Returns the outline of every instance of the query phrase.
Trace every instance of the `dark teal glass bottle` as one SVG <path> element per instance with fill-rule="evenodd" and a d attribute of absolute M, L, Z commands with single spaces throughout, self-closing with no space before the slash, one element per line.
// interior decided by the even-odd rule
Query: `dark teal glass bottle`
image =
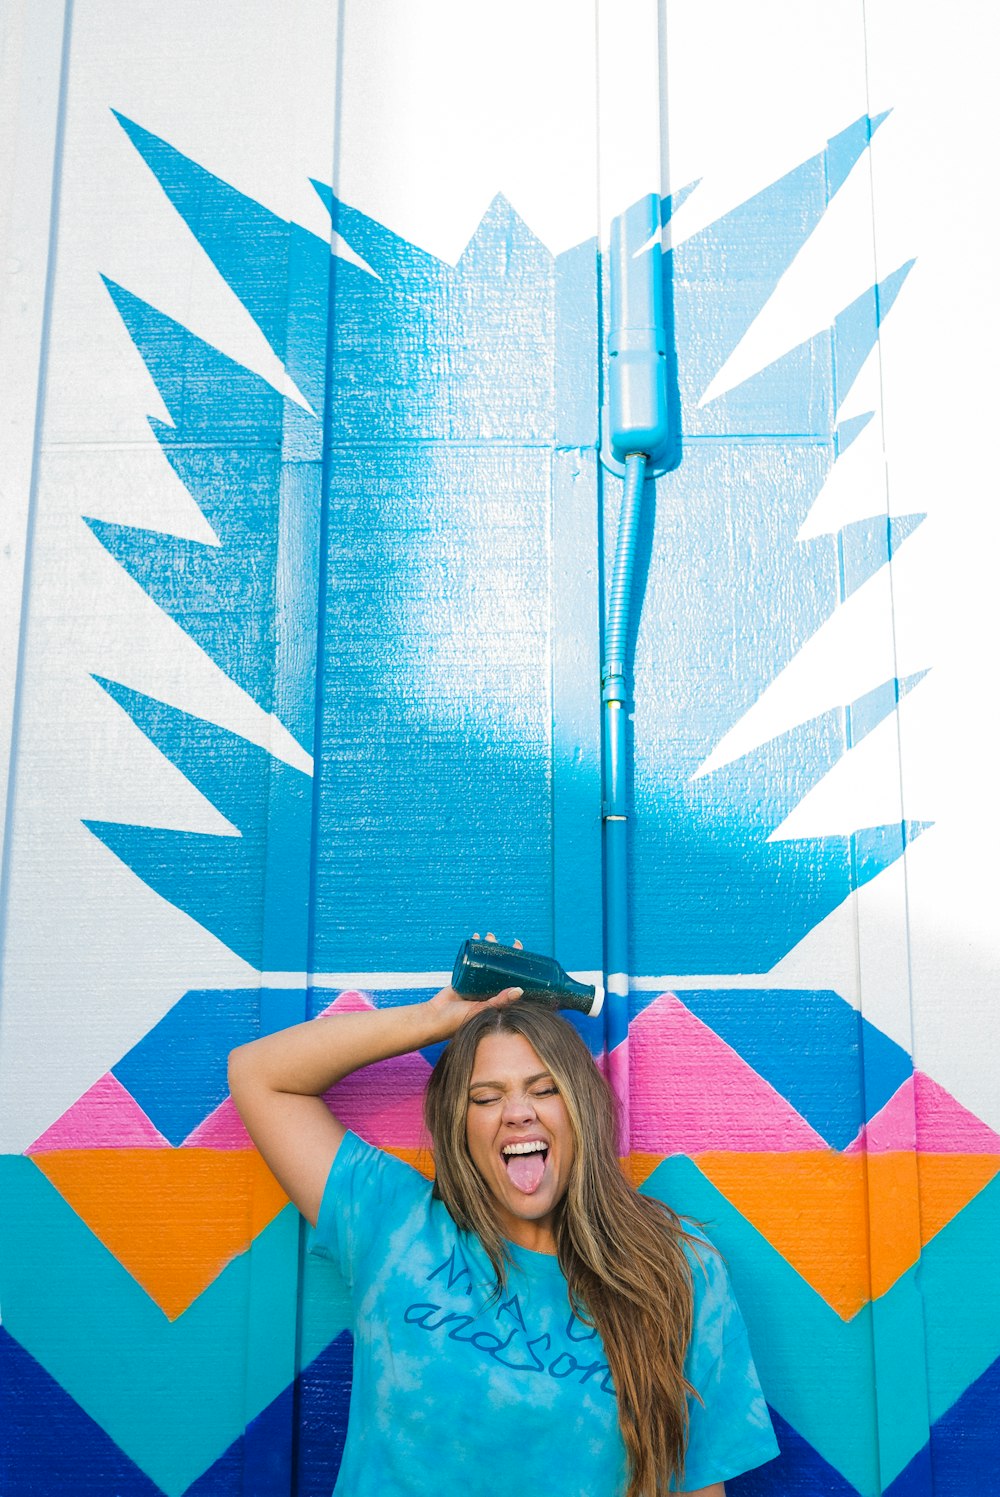
<path fill-rule="evenodd" d="M 509 987 L 523 987 L 524 998 L 554 1009 L 572 1009 L 590 1017 L 599 1012 L 603 999 L 603 991 L 590 984 L 582 983 L 570 977 L 555 958 L 496 943 L 467 939 L 460 947 L 452 976 L 452 986 L 464 999 L 483 1000 Z"/>

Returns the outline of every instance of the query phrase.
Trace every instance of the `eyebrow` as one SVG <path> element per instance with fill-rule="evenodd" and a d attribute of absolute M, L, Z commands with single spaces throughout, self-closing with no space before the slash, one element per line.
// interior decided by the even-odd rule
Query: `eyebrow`
<path fill-rule="evenodd" d="M 469 1085 L 469 1091 L 483 1087 L 488 1087 L 504 1091 L 506 1085 L 503 1081 L 483 1080 L 480 1081 L 471 1081 Z M 542 1071 L 524 1079 L 524 1084 L 529 1086 L 543 1079 L 553 1079 L 549 1071 Z"/>

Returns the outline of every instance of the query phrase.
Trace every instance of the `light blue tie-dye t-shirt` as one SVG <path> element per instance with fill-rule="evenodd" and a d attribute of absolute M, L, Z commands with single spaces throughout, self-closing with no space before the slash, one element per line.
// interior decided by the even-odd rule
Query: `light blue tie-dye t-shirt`
<path fill-rule="evenodd" d="M 409 1166 L 347 1133 L 332 1167 L 309 1250 L 334 1261 L 350 1289 L 353 1308 L 354 1357 L 351 1414 L 335 1497 L 442 1497 L 543 1481 L 547 1497 L 615 1497 L 626 1490 L 624 1447 L 618 1426 L 615 1396 L 600 1338 L 571 1312 L 567 1287 L 555 1257 L 512 1246 L 513 1264 L 505 1291 L 496 1296 L 493 1271 L 477 1240 L 461 1233 L 424 1178 Z M 697 1256 L 689 1250 L 694 1276 L 694 1330 L 685 1373 L 705 1402 L 690 1401 L 690 1435 L 682 1490 L 696 1490 L 761 1464 L 778 1452 L 739 1313 L 720 1257 L 707 1243 Z"/>

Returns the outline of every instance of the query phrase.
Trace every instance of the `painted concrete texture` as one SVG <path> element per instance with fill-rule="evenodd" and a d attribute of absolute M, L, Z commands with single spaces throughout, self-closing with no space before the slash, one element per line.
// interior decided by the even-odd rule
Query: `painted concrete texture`
<path fill-rule="evenodd" d="M 4 12 L 0 141 L 12 163 L 5 304 L 20 379 L 8 398 L 12 644 L 1 681 L 11 729 L 1 937 L 3 1491 L 329 1493 L 342 1447 L 349 1393 L 348 1306 L 334 1272 L 301 1256 L 298 1219 L 261 1163 L 226 1095 L 225 1058 L 233 1044 L 325 1010 L 409 1002 L 434 990 L 462 937 L 487 922 L 580 970 L 601 968 L 599 611 L 621 492 L 598 463 L 602 250 L 610 214 L 659 189 L 684 455 L 645 495 L 634 665 L 631 1023 L 615 1062 L 629 1070 L 633 1180 L 704 1223 L 728 1258 L 783 1449 L 780 1460 L 730 1484 L 737 1494 L 956 1494 L 990 1489 L 1000 1318 L 993 1259 L 1000 1206 L 989 694 L 982 691 L 994 511 L 988 497 L 984 361 L 997 322 L 981 227 L 988 130 L 976 81 L 996 55 L 977 6 L 950 11 L 945 68 L 938 29 L 897 4 L 743 6 L 670 2 L 658 38 L 662 67 L 623 89 L 615 58 L 659 31 L 655 7 L 506 6 L 502 17 L 442 3 L 320 6 L 64 3 Z M 419 1108 L 432 1053 L 386 1063 L 340 1085 L 331 1103 L 364 1136 L 431 1171 Z M 595 1055 L 607 1048 L 603 1021 L 581 1022 Z M 955 276 L 978 302 L 955 317 Z"/>

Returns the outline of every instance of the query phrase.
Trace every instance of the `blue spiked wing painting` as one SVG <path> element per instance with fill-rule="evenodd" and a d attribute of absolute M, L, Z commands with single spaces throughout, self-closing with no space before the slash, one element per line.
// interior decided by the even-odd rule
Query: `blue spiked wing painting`
<path fill-rule="evenodd" d="M 335 229 L 371 268 L 330 256 L 328 245 L 273 217 L 131 122 L 122 122 L 176 206 L 282 358 L 312 414 L 117 287 L 111 292 L 175 423 L 154 425 L 157 441 L 218 535 L 218 547 L 92 521 L 97 538 L 232 677 L 316 755 L 316 787 L 267 756 L 153 703 L 115 699 L 241 831 L 222 845 L 136 828 L 93 828 L 145 880 L 248 958 L 267 969 L 304 970 L 303 911 L 312 888 L 311 971 L 439 969 L 444 935 L 479 922 L 487 902 L 500 922 L 544 942 L 548 929 L 550 749 L 549 524 L 550 453 L 557 443 L 557 391 L 595 387 L 596 343 L 557 326 L 563 307 L 584 304 L 595 282 L 596 245 L 554 258 L 499 198 L 454 268 L 411 246 L 324 191 Z M 856 301 L 829 328 L 705 410 L 697 403 L 869 140 L 870 122 L 862 119 L 794 172 L 666 257 L 675 315 L 685 459 L 658 494 L 647 609 L 637 667 L 636 970 L 765 972 L 855 887 L 889 864 L 920 826 L 859 827 L 853 837 L 771 842 L 771 832 L 853 743 L 892 710 L 904 683 L 892 682 L 707 777 L 694 774 L 715 744 L 837 607 L 845 590 L 836 543 L 795 539 L 837 453 L 836 409 L 871 349 L 908 266 Z M 882 517 L 854 527 L 842 542 L 852 587 L 886 562 L 907 529 Z M 260 919 L 263 827 L 282 890 L 274 921 Z M 291 873 L 295 849 L 308 845 L 309 806 L 317 818 L 311 858 Z M 344 773 L 357 744 L 364 743 L 365 772 Z M 220 926 L 243 919 L 246 936 Z"/>
<path fill-rule="evenodd" d="M 189 993 L 9 1173 L 21 1226 L 7 1231 L 10 1261 L 27 1262 L 33 1238 L 57 1245 L 87 1235 L 81 1255 L 101 1307 L 74 1311 L 72 1281 L 44 1312 L 27 1276 L 13 1274 L 0 1350 L 11 1369 L 8 1467 L 11 1492 L 68 1489 L 84 1451 L 92 1490 L 181 1494 L 244 1490 L 244 1471 L 264 1453 L 270 1491 L 327 1492 L 332 1488 L 350 1394 L 343 1294 L 321 1266 L 300 1264 L 290 1212 L 239 1175 L 231 1210 L 249 1214 L 235 1239 L 222 1236 L 184 1289 L 164 1286 L 113 1212 L 102 1217 L 85 1184 L 104 1159 L 94 1117 L 113 1118 L 123 1192 L 139 1189 L 125 1155 L 174 1160 L 216 1151 L 247 1165 L 247 1142 L 227 1110 L 225 1056 L 244 1037 L 343 1002 L 397 1002 L 486 920 L 578 968 L 600 968 L 599 712 L 595 669 L 604 538 L 618 494 L 599 469 L 601 246 L 551 253 L 502 197 L 496 197 L 455 265 L 441 260 L 314 184 L 351 256 L 273 214 L 137 123 L 120 125 L 179 215 L 283 362 L 293 395 L 237 364 L 126 287 L 107 284 L 170 418 L 151 423 L 163 458 L 197 504 L 215 540 L 89 520 L 96 542 L 300 748 L 297 763 L 109 678 L 99 681 L 112 702 L 230 823 L 222 835 L 90 820 L 89 829 L 142 882 L 262 975 L 261 988 Z M 635 641 L 633 973 L 765 974 L 853 892 L 900 858 L 922 822 L 856 827 L 838 837 L 774 835 L 801 801 L 920 679 L 887 680 L 719 766 L 702 770 L 721 742 L 840 604 L 888 563 L 922 519 L 880 514 L 801 542 L 803 519 L 866 418 L 838 424 L 839 410 L 900 294 L 910 266 L 896 266 L 828 326 L 717 399 L 706 390 L 816 228 L 881 122 L 862 117 L 822 151 L 664 255 L 682 429 L 683 457 L 648 504 Z M 995 1295 L 952 1357 L 940 1329 L 959 1313 L 967 1272 L 986 1276 L 999 1203 L 984 1129 L 833 991 L 717 988 L 692 981 L 671 1004 L 640 987 L 634 994 L 633 1171 L 645 1186 L 706 1221 L 732 1261 L 783 1444 L 781 1460 L 733 1484 L 759 1494 L 937 1491 L 960 1494 L 967 1479 L 1000 1339 Z M 863 1217 L 867 1131 L 921 1096 L 956 1162 L 936 1177 L 933 1228 L 897 1250 L 892 1267 L 853 1288 L 811 1264 L 801 1220 L 790 1228 L 782 1212 L 790 1168 L 800 1168 L 805 1216 L 830 1200 L 853 1232 Z M 880 1448 L 872 1346 L 910 1335 L 918 1258 L 925 1275 L 928 1407 Z M 377 1141 L 409 1156 L 417 1146 L 423 1057 L 351 1104 Z M 283 1311 L 260 1275 L 299 1295 L 296 1366 L 258 1352 L 251 1381 L 238 1398 L 207 1396 L 212 1382 L 235 1376 L 255 1321 Z M 667 1067 L 667 1085 L 692 1100 L 686 1132 L 667 1138 L 643 1067 Z M 755 1120 L 750 1136 L 703 1131 L 737 1092 Z M 757 1194 L 724 1184 L 725 1154 L 773 1171 Z M 130 1396 L 131 1358 L 155 1357 L 165 1377 L 155 1398 Z M 349 992 L 352 974 L 381 974 L 374 996 Z M 49 1281 L 65 1280 L 61 1249 L 45 1246 Z M 869 1242 L 857 1243 L 857 1272 L 868 1272 Z"/>

